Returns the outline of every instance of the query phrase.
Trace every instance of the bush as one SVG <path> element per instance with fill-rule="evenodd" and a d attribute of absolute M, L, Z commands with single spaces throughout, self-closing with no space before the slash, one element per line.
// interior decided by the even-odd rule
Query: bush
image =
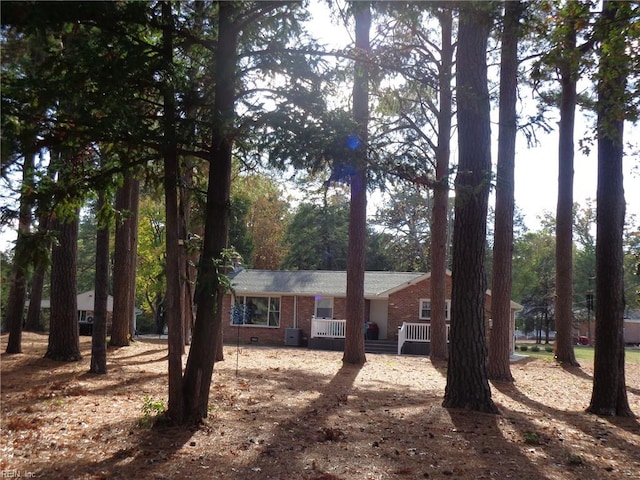
<path fill-rule="evenodd" d="M 145 312 L 137 317 L 137 330 L 139 334 L 153 334 L 157 333 L 157 329 L 153 315 L 153 314 Z"/>
<path fill-rule="evenodd" d="M 521 345 L 520 348 L 521 351 L 526 351 L 528 350 L 528 346 L 526 345 Z"/>
<path fill-rule="evenodd" d="M 166 409 L 166 403 L 162 400 L 155 400 L 146 394 L 143 399 L 143 404 L 141 409 L 143 416 L 138 422 L 139 427 L 148 428 L 153 425 L 154 421 L 158 419 L 162 415 L 163 415 Z"/>
<path fill-rule="evenodd" d="M 545 351 L 550 353 L 553 352 L 553 346 L 551 345 L 546 345 L 545 347 Z"/>
<path fill-rule="evenodd" d="M 540 351 L 540 347 L 537 345 L 533 345 L 531 349 L 532 352 L 538 352 Z"/>

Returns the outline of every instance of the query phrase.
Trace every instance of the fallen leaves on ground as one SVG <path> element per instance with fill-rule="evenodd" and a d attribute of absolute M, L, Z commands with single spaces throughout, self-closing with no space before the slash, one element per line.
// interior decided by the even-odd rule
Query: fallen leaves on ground
<path fill-rule="evenodd" d="M 317 480 L 380 479 L 640 479 L 640 426 L 636 418 L 601 418 L 584 412 L 591 396 L 592 364 L 570 369 L 543 360 L 525 359 L 513 364 L 514 384 L 492 384 L 493 397 L 501 412 L 500 416 L 441 408 L 447 365 L 434 365 L 428 358 L 369 354 L 363 367 L 342 365 L 341 353 L 291 348 L 272 348 L 253 346 L 225 347 L 225 362 L 216 363 L 210 395 L 209 416 L 200 428 L 180 428 L 156 422 L 156 415 L 167 403 L 167 341 L 142 339 L 127 347 L 108 350 L 108 375 L 89 374 L 90 337 L 80 338 L 84 360 L 68 364 L 44 359 L 48 337 L 25 332 L 22 355 L 2 355 L 0 468 L 3 477 L 62 479 L 171 479 L 175 478 Z M 626 365 L 629 402 L 636 415 L 640 412 L 640 365 Z M 7 335 L 2 336 L 2 351 L 6 348 Z"/>

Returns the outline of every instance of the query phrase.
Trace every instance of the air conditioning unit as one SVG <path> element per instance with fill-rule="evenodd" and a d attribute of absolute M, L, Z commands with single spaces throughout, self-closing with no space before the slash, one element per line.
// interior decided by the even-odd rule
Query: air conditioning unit
<path fill-rule="evenodd" d="M 285 345 L 290 346 L 300 346 L 301 344 L 302 331 L 298 328 L 285 328 Z"/>

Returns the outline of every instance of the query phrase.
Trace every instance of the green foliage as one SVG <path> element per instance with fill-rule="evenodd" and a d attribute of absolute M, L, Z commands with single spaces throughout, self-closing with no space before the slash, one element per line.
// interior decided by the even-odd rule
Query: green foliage
<path fill-rule="evenodd" d="M 250 268 L 273 270 L 278 268 L 285 254 L 285 246 L 283 242 L 284 233 L 290 217 L 289 204 L 276 180 L 256 172 L 248 173 L 238 173 L 232 178 L 232 192 L 231 217 L 229 237 L 231 243 L 241 255 L 246 266 Z"/>
<path fill-rule="evenodd" d="M 165 263 L 165 242 L 166 236 L 164 214 L 164 201 L 155 194 L 148 193 L 145 195 L 141 195 L 139 208 L 138 223 L 138 239 L 136 285 L 136 304 L 146 313 L 153 312 L 156 307 L 155 303 L 157 296 L 164 297 L 166 288 Z"/>
<path fill-rule="evenodd" d="M 538 434 L 534 432 L 525 432 L 523 436 L 523 437 L 525 444 L 530 445 L 538 445 L 542 442 Z"/>
<path fill-rule="evenodd" d="M 285 234 L 284 240 L 288 246 L 288 252 L 283 261 L 282 267 L 286 269 L 309 270 L 345 270 L 348 238 L 348 223 L 349 207 L 347 203 L 327 204 L 321 206 L 308 203 L 302 203 L 293 216 Z"/>
<path fill-rule="evenodd" d="M 251 199 L 241 194 L 233 194 L 231 201 L 231 207 L 229 233 L 229 243 L 234 246 L 243 259 L 247 268 L 252 268 L 253 264 L 252 260 L 255 248 L 255 243 L 253 237 L 249 234 L 248 223 L 248 219 L 251 203 Z"/>
<path fill-rule="evenodd" d="M 385 202 L 378 210 L 374 220 L 376 227 L 386 233 L 389 243 L 386 247 L 394 261 L 394 269 L 401 271 L 421 271 L 426 272 L 430 270 L 430 255 L 429 248 L 431 240 L 431 228 L 430 221 L 433 204 L 433 197 L 431 192 L 423 186 L 405 184 L 389 193 Z"/>
<path fill-rule="evenodd" d="M 540 350 L 540 349 L 539 345 L 536 344 L 531 347 L 531 351 L 534 352 L 539 352 Z"/>
<path fill-rule="evenodd" d="M 5 323 L 5 310 L 9 293 L 11 282 L 12 270 L 10 266 L 11 264 L 11 259 L 6 252 L 0 252 L 0 317 L 2 318 L 2 322 L 0 329 L 2 332 L 7 326 Z"/>
<path fill-rule="evenodd" d="M 89 207 L 85 214 L 81 214 L 79 226 L 78 241 L 77 276 L 77 289 L 79 293 L 95 289 L 95 265 L 96 259 L 95 254 L 96 248 L 96 220 L 93 208 Z"/>
<path fill-rule="evenodd" d="M 143 415 L 141 419 L 138 421 L 138 425 L 143 428 L 147 428 L 153 425 L 155 421 L 159 416 L 163 415 L 166 410 L 166 404 L 163 400 L 159 400 L 153 399 L 149 396 L 145 395 L 143 399 L 143 404 L 141 408 L 141 411 Z"/>
<path fill-rule="evenodd" d="M 553 306 L 555 289 L 555 237 L 544 229 L 538 232 L 528 232 L 514 243 L 513 276 L 513 286 L 512 297 L 518 300 L 525 308 L 518 317 L 518 328 L 524 331 L 531 331 L 542 326 L 541 322 L 548 318 Z"/>
<path fill-rule="evenodd" d="M 309 270 L 346 270 L 346 260 L 348 237 L 349 204 L 339 197 L 328 198 L 324 205 L 320 205 L 312 203 L 302 203 L 291 217 L 283 239 L 284 248 L 287 252 L 281 265 L 283 269 Z M 366 262 L 365 269 L 370 270 L 397 270 L 401 264 L 395 256 L 397 252 L 393 247 L 393 239 L 389 234 L 368 228 L 366 246 Z"/>

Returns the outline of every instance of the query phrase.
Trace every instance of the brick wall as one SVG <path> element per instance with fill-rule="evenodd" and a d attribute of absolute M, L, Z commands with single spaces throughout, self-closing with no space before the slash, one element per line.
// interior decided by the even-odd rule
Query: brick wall
<path fill-rule="evenodd" d="M 388 317 L 388 339 L 394 339 L 398 329 L 404 322 L 413 323 L 425 322 L 419 318 L 420 299 L 431 299 L 431 284 L 430 277 L 424 280 L 394 293 L 389 296 Z M 485 295 L 485 331 L 489 332 L 489 326 L 488 321 L 490 317 L 491 301 L 491 295 Z M 447 276 L 446 281 L 447 299 L 450 300 L 452 287 L 451 276 Z"/>
<path fill-rule="evenodd" d="M 419 319 L 420 299 L 428 299 L 432 296 L 430 292 L 431 286 L 430 277 L 424 280 L 394 293 L 389 296 L 388 319 L 388 339 L 394 339 L 398 329 L 404 321 L 413 323 L 423 321 Z M 446 288 L 450 293 L 451 285 L 451 279 L 448 275 Z M 447 299 L 451 296 L 447 294 Z"/>
<path fill-rule="evenodd" d="M 225 343 L 234 343 L 238 341 L 243 344 L 252 343 L 252 338 L 258 338 L 257 344 L 276 345 L 284 345 L 286 328 L 294 328 L 295 309 L 297 312 L 297 328 L 301 328 L 303 339 L 309 338 L 311 328 L 311 319 L 315 310 L 315 297 L 297 297 L 297 301 L 291 296 L 282 296 L 280 306 L 280 324 L 279 328 L 258 326 L 237 326 L 231 325 L 230 313 L 231 307 L 231 295 L 227 294 L 223 300 L 223 337 Z M 340 302 L 339 299 L 335 299 L 334 308 L 334 317 L 336 314 L 336 308 L 342 308 L 342 315 L 344 315 L 344 301 Z"/>

